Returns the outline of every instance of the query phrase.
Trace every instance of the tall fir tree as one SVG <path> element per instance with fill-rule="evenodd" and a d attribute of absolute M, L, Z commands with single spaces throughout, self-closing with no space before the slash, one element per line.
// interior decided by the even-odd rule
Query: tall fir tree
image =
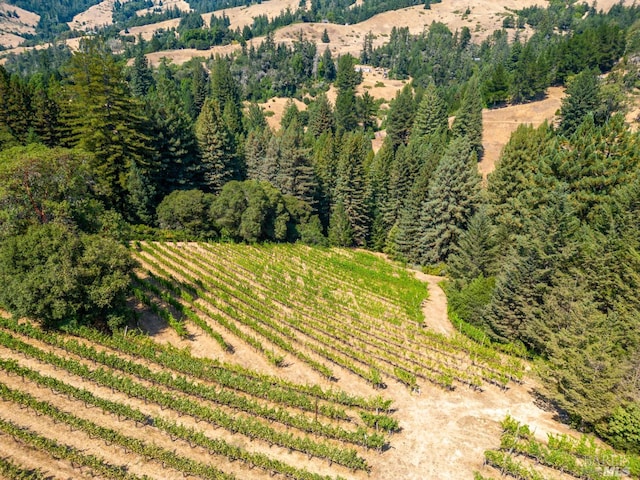
<path fill-rule="evenodd" d="M 586 70 L 573 77 L 566 90 L 567 96 L 562 101 L 560 112 L 560 119 L 559 130 L 566 136 L 572 135 L 590 114 L 595 121 L 600 121 L 598 114 L 600 108 L 601 98 L 599 80 L 595 72 Z"/>
<path fill-rule="evenodd" d="M 371 147 L 367 138 L 360 131 L 347 135 L 343 138 L 338 167 L 338 178 L 335 191 L 336 203 L 341 203 L 349 220 L 353 234 L 353 241 L 355 245 L 362 246 L 366 245 L 370 227 L 370 214 L 366 200 L 366 188 L 364 162 Z"/>
<path fill-rule="evenodd" d="M 325 93 L 320 93 L 317 97 L 315 102 L 309 107 L 309 115 L 308 130 L 310 135 L 315 139 L 319 138 L 324 132 L 333 132 L 335 128 L 335 119 L 332 106 Z"/>
<path fill-rule="evenodd" d="M 98 183 L 98 192 L 108 205 L 115 207 L 122 213 L 126 212 L 128 180 L 134 162 L 140 175 L 148 178 L 155 168 L 148 132 L 148 121 L 143 115 L 144 109 L 141 103 L 129 95 L 128 87 L 125 81 L 122 67 L 115 59 L 106 45 L 100 39 L 82 39 L 78 51 L 74 54 L 68 67 L 68 81 L 64 92 L 65 98 L 63 115 L 65 115 L 67 128 L 63 140 L 68 145 L 79 146 L 93 154 L 93 167 Z"/>
<path fill-rule="evenodd" d="M 448 131 L 448 123 L 447 106 L 434 83 L 430 83 L 424 93 L 416 112 L 412 133 L 412 136 L 419 137 L 429 137 L 434 134 L 439 133 L 443 133 Z"/>
<path fill-rule="evenodd" d="M 422 263 L 433 264 L 446 261 L 458 239 L 477 209 L 480 202 L 480 177 L 477 170 L 477 162 L 476 155 L 466 137 L 461 137 L 453 140 L 449 145 L 446 152 L 438 165 L 428 189 L 427 200 L 423 201 L 420 225 L 420 256 Z"/>
<path fill-rule="evenodd" d="M 482 157 L 483 150 L 482 141 L 482 133 L 483 129 L 482 122 L 482 98 L 478 83 L 478 79 L 475 75 L 469 81 L 460 107 L 457 112 L 452 127 L 452 134 L 454 138 L 466 138 L 478 159 Z"/>
<path fill-rule="evenodd" d="M 445 144 L 438 141 L 438 137 L 434 135 L 434 141 L 428 143 L 425 138 L 414 138 L 410 141 L 405 154 L 418 160 L 419 169 L 412 183 L 411 188 L 400 209 L 396 224 L 397 228 L 393 239 L 388 240 L 395 242 L 394 250 L 398 256 L 407 261 L 415 264 L 420 262 L 420 250 L 419 246 L 420 234 L 420 222 L 423 203 L 427 200 L 429 186 L 434 172 L 444 152 Z"/>
<path fill-rule="evenodd" d="M 318 184 L 313 167 L 310 160 L 310 149 L 304 146 L 302 134 L 302 130 L 295 119 L 284 132 L 281 137 L 281 143 L 279 165 L 277 177 L 277 185 L 281 192 L 299 199 L 305 202 L 315 210 L 317 207 Z"/>
<path fill-rule="evenodd" d="M 161 198 L 178 189 L 182 190 L 194 188 L 199 181 L 198 146 L 194 130 L 194 126 L 189 115 L 185 110 L 177 93 L 176 83 L 167 65 L 162 62 L 157 73 L 157 85 L 155 90 L 149 97 L 150 116 L 153 124 L 153 141 L 154 149 L 159 158 L 157 167 L 154 173 L 154 180 L 157 195 Z"/>
<path fill-rule="evenodd" d="M 395 98 L 391 105 L 387 116 L 386 125 L 387 135 L 389 138 L 395 150 L 401 145 L 407 145 L 413 126 L 415 116 L 414 103 L 414 99 L 411 86 L 407 84 L 402 90 L 397 93 Z"/>
<path fill-rule="evenodd" d="M 147 59 L 141 48 L 138 52 L 134 58 L 134 62 L 130 72 L 130 87 L 132 95 L 139 97 L 145 97 L 153 85 L 153 75 Z"/>
<path fill-rule="evenodd" d="M 208 98 L 205 103 L 195 125 L 195 131 L 200 153 L 203 187 L 207 192 L 218 193 L 227 182 L 241 178 L 242 172 L 241 164 L 235 149 L 234 140 L 222 118 L 219 104 L 214 98 Z"/>

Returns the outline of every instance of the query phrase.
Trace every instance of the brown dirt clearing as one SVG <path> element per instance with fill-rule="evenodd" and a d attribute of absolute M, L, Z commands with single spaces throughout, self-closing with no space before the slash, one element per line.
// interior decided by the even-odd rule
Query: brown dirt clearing
<path fill-rule="evenodd" d="M 512 105 L 501 108 L 483 110 L 483 140 L 484 154 L 482 161 L 478 163 L 478 169 L 485 179 L 488 174 L 492 172 L 505 144 L 509 141 L 511 135 L 521 124 L 532 124 L 535 128 L 546 121 L 551 122 L 555 121 L 556 113 L 560 108 L 562 99 L 564 95 L 564 89 L 559 87 L 550 87 L 545 98 L 541 100 L 520 105 Z"/>

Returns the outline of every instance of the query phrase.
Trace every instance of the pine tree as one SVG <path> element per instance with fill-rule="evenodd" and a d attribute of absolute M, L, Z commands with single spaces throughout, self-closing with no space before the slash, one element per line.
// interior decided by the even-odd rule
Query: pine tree
<path fill-rule="evenodd" d="M 290 125 L 295 122 L 298 123 L 299 119 L 299 115 L 300 111 L 294 101 L 290 97 L 287 101 L 284 108 L 284 112 L 281 119 L 280 126 L 281 130 L 287 130 Z"/>
<path fill-rule="evenodd" d="M 601 102 L 599 80 L 595 73 L 587 70 L 575 76 L 569 84 L 566 91 L 567 95 L 562 101 L 560 112 L 561 120 L 559 126 L 559 130 L 566 136 L 572 135 L 590 114 L 595 118 L 600 107 Z"/>
<path fill-rule="evenodd" d="M 322 43 L 330 43 L 330 39 L 326 28 L 325 28 L 322 34 L 321 39 Z"/>
<path fill-rule="evenodd" d="M 333 60 L 330 49 L 327 47 L 324 52 L 318 64 L 317 73 L 318 77 L 322 78 L 328 82 L 333 82 L 336 78 L 336 66 Z"/>
<path fill-rule="evenodd" d="M 483 86 L 483 96 L 487 105 L 491 106 L 495 106 L 503 104 L 508 100 L 509 92 L 509 79 L 508 74 L 502 63 L 498 63 L 493 70 L 490 77 L 487 80 Z"/>
<path fill-rule="evenodd" d="M 156 186 L 158 196 L 162 198 L 177 189 L 190 189 L 195 187 L 200 175 L 199 166 L 197 161 L 198 147 L 193 124 L 189 115 L 184 109 L 177 92 L 176 84 L 166 64 L 162 63 L 158 69 L 156 90 L 150 95 L 149 102 L 153 127 L 153 144 L 158 156 L 158 166 L 154 174 L 154 182 Z"/>
<path fill-rule="evenodd" d="M 247 180 L 260 180 L 260 172 L 266 156 L 267 151 L 267 147 L 272 136 L 270 129 L 267 128 L 263 129 L 250 129 L 245 144 L 245 155 L 247 171 Z"/>
<path fill-rule="evenodd" d="M 60 141 L 60 108 L 58 104 L 50 95 L 48 91 L 43 85 L 39 85 L 35 89 L 32 96 L 32 108 L 33 112 L 32 127 L 40 142 L 49 147 L 53 147 L 58 145 Z"/>
<path fill-rule="evenodd" d="M 370 143 L 361 132 L 345 135 L 343 141 L 338 168 L 338 178 L 335 193 L 336 202 L 343 205 L 353 233 L 353 242 L 357 245 L 362 246 L 366 244 L 370 226 L 370 220 L 368 206 L 366 201 L 364 161 L 370 148 Z"/>
<path fill-rule="evenodd" d="M 480 177 L 477 171 L 476 156 L 467 139 L 463 137 L 455 139 L 451 142 L 445 154 L 439 163 L 428 189 L 427 200 L 423 203 L 420 226 L 420 257 L 422 262 L 433 264 L 447 260 L 455 244 L 478 207 L 480 199 Z"/>
<path fill-rule="evenodd" d="M 220 111 L 224 114 L 224 120 L 231 136 L 238 137 L 243 134 L 242 107 L 242 102 L 241 93 L 237 82 L 233 77 L 231 73 L 228 61 L 222 58 L 218 57 L 214 62 L 211 75 L 211 90 L 213 99 L 219 104 Z"/>
<path fill-rule="evenodd" d="M 335 205 L 332 211 L 328 233 L 329 245 L 341 247 L 348 247 L 352 246 L 354 241 L 352 227 L 344 205 L 340 200 Z"/>
<path fill-rule="evenodd" d="M 337 129 L 343 132 L 350 132 L 354 130 L 358 127 L 358 119 L 356 105 L 356 100 L 355 91 L 351 88 L 339 90 L 336 99 L 335 112 Z"/>
<path fill-rule="evenodd" d="M 206 100 L 195 126 L 196 137 L 199 145 L 203 178 L 203 186 L 206 191 L 217 194 L 227 182 L 240 178 L 241 170 L 234 146 L 234 142 L 222 118 L 219 103 L 214 99 L 210 98 Z"/>
<path fill-rule="evenodd" d="M 377 130 L 378 125 L 377 122 L 377 107 L 374 99 L 367 90 L 360 96 L 356 97 L 356 105 L 358 118 L 363 130 L 371 133 Z"/>
<path fill-rule="evenodd" d="M 115 60 L 106 45 L 97 39 L 83 39 L 80 43 L 79 51 L 74 54 L 69 65 L 69 82 L 65 89 L 65 110 L 67 131 L 63 133 L 65 143 L 72 146 L 78 146 L 94 154 L 92 167 L 98 182 L 98 191 L 107 204 L 114 207 L 122 213 L 126 211 L 128 179 L 134 162 L 141 175 L 148 177 L 155 167 L 152 161 L 153 157 L 148 134 L 148 121 L 142 114 L 144 110 L 141 104 L 129 95 L 128 87 L 124 79 L 122 68 Z"/>
<path fill-rule="evenodd" d="M 468 283 L 481 275 L 486 278 L 495 275 L 498 267 L 496 263 L 499 252 L 498 240 L 493 226 L 485 208 L 479 208 L 475 215 L 470 219 L 467 228 L 460 236 L 447 262 L 447 271 L 451 277 L 464 283 Z"/>
<path fill-rule="evenodd" d="M 478 159 L 481 158 L 483 150 L 482 141 L 482 99 L 478 84 L 478 77 L 472 77 L 468 83 L 461 105 L 456 115 L 452 128 L 452 134 L 454 138 L 466 138 Z"/>
<path fill-rule="evenodd" d="M 429 137 L 434 134 L 448 132 L 448 124 L 447 107 L 445 102 L 439 93 L 435 84 L 431 83 L 426 89 L 417 110 L 413 127 L 412 135 L 416 137 Z"/>
<path fill-rule="evenodd" d="M 153 80 L 152 71 L 142 49 L 140 49 L 134 59 L 134 63 L 130 73 L 131 77 L 130 84 L 131 93 L 135 96 L 140 97 L 145 97 L 153 85 Z"/>
<path fill-rule="evenodd" d="M 420 237 L 420 222 L 423 204 L 427 199 L 429 186 L 434 172 L 442 156 L 444 147 L 437 142 L 427 143 L 423 140 L 413 138 L 404 155 L 417 159 L 419 169 L 412 183 L 411 188 L 400 209 L 396 224 L 395 243 L 395 251 L 406 261 L 413 263 L 420 263 L 419 241 Z"/>
<path fill-rule="evenodd" d="M 411 133 L 415 115 L 413 94 L 410 85 L 406 85 L 402 90 L 397 93 L 395 99 L 391 104 L 389 112 L 387 116 L 387 126 L 386 130 L 392 144 L 395 149 L 402 144 L 407 145 Z"/>
<path fill-rule="evenodd" d="M 549 126 L 545 123 L 537 128 L 527 125 L 519 126 L 506 144 L 493 172 L 488 177 L 488 186 L 487 190 L 490 216 L 495 219 L 497 225 L 511 232 L 518 232 L 523 226 L 524 220 L 529 214 L 534 205 L 531 200 L 539 201 L 530 197 L 530 193 L 535 183 L 535 177 L 539 170 L 540 164 L 539 159 L 547 155 L 549 149 L 551 130 Z"/>
<path fill-rule="evenodd" d="M 292 123 L 282 135 L 280 152 L 281 152 L 277 177 L 277 186 L 283 194 L 290 195 L 303 201 L 315 209 L 317 205 L 318 184 L 313 167 L 309 159 L 310 151 L 303 145 L 302 130 L 294 119 Z"/>
<path fill-rule="evenodd" d="M 332 132 L 335 128 L 335 119 L 333 109 L 325 93 L 320 93 L 313 104 L 309 107 L 309 115 L 308 130 L 314 139 L 316 139 L 326 132 Z"/>

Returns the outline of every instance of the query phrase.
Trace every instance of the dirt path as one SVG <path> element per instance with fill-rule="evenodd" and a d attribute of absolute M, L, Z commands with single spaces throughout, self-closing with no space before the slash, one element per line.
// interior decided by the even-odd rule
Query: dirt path
<path fill-rule="evenodd" d="M 418 271 L 415 271 L 416 278 L 427 283 L 428 285 L 429 298 L 423 302 L 423 306 L 422 310 L 425 318 L 426 325 L 437 333 L 441 333 L 447 335 L 451 335 L 455 330 L 448 317 L 447 310 L 447 301 L 445 293 L 438 284 L 444 277 L 428 275 Z"/>

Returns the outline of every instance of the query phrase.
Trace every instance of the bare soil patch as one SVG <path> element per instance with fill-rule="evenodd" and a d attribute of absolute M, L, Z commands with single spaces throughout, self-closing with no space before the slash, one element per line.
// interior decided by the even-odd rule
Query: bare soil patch
<path fill-rule="evenodd" d="M 444 292 L 438 283 L 446 279 L 444 277 L 429 275 L 418 271 L 414 271 L 416 278 L 427 283 L 429 296 L 423 304 L 423 312 L 425 319 L 425 323 L 429 328 L 438 333 L 449 335 L 453 334 L 455 330 L 448 317 L 447 310 L 447 299 Z"/>
<path fill-rule="evenodd" d="M 113 24 L 113 16 L 112 14 L 115 0 L 103 0 L 103 1 L 76 15 L 71 22 L 68 22 L 69 28 L 73 30 L 86 31 L 92 31 L 99 28 Z"/>
<path fill-rule="evenodd" d="M 149 13 L 160 11 L 164 11 L 175 8 L 179 8 L 177 9 L 184 12 L 190 12 L 191 10 L 189 3 L 184 0 L 154 0 L 154 6 L 149 8 L 139 10 L 136 12 L 138 16 L 143 16 Z"/>
<path fill-rule="evenodd" d="M 478 165 L 479 172 L 485 177 L 492 172 L 505 144 L 509 141 L 511 135 L 521 124 L 530 124 L 537 127 L 546 121 L 551 123 L 555 121 L 556 113 L 559 109 L 564 95 L 564 89 L 559 87 L 550 87 L 547 91 L 546 97 L 542 100 L 519 105 L 512 105 L 501 108 L 483 110 L 483 140 L 484 154 L 482 160 Z"/>
<path fill-rule="evenodd" d="M 231 29 L 242 28 L 253 23 L 253 19 L 261 15 L 266 15 L 269 19 L 273 19 L 288 8 L 294 12 L 298 7 L 299 2 L 296 0 L 269 0 L 247 6 L 242 6 L 220 10 L 203 14 L 203 18 L 208 26 L 212 15 L 220 17 L 224 14 L 229 18 Z"/>
<path fill-rule="evenodd" d="M 0 45 L 5 47 L 12 48 L 17 46 L 24 41 L 23 35 L 28 34 L 35 34 L 35 28 L 39 20 L 39 15 L 16 6 L 0 1 Z"/>

